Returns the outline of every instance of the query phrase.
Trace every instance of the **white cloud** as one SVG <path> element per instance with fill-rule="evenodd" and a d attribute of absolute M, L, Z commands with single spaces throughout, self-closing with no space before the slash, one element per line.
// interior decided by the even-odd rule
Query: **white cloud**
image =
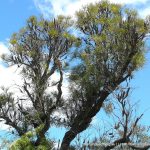
<path fill-rule="evenodd" d="M 15 89 L 14 84 L 18 84 L 18 85 L 22 83 L 21 77 L 18 75 L 17 68 L 16 66 L 8 67 L 6 68 L 3 64 L 1 58 L 0 61 L 0 87 L 2 86 L 11 88 L 9 90 L 16 93 L 14 94 L 17 96 L 19 95 L 16 88 Z M 4 43 L 0 42 L 0 57 L 2 54 L 6 54 L 9 53 L 7 46 Z M 4 124 L 4 121 L 3 121 L 1 122 L 0 123 L 0 130 L 7 130 L 7 131 L 11 130 L 10 126 Z M 1 89 L 0 91 L 1 93 Z"/>
<path fill-rule="evenodd" d="M 139 15 L 143 18 L 144 18 L 149 15 L 150 15 L 150 7 L 148 7 L 144 9 L 140 11 L 139 10 Z"/>
<path fill-rule="evenodd" d="M 3 65 L 1 58 L 0 61 L 0 86 L 11 87 L 16 83 L 17 84 L 23 83 L 20 81 L 22 81 L 20 76 L 18 75 L 17 66 L 5 67 L 4 64 Z M 8 54 L 9 52 L 8 47 L 2 42 L 0 42 L 0 57 L 4 54 Z"/>
<path fill-rule="evenodd" d="M 44 17 L 48 18 L 51 14 L 52 10 L 52 6 L 50 1 L 48 0 L 43 0 L 45 1 L 41 0 L 33 0 L 36 7 L 38 9 L 41 11 L 42 15 L 44 15 Z"/>
<path fill-rule="evenodd" d="M 10 87 L 10 91 L 15 91 L 15 88 L 13 86 L 16 82 L 16 84 L 20 84 L 21 80 L 20 76 L 17 74 L 16 69 L 17 69 L 16 66 L 10 67 L 8 68 L 4 67 L 4 66 L 2 62 L 1 57 L 0 60 L 0 88 L 1 86 Z M 9 52 L 9 51 L 6 45 L 2 42 L 0 42 L 0 58 L 3 54 L 8 54 Z M 4 124 L 4 122 L 0 122 L 0 130 L 7 130 L 7 131 L 11 129 L 10 126 Z"/>
<path fill-rule="evenodd" d="M 0 131 L 3 131 L 1 130 L 6 131 L 12 131 L 12 128 L 9 126 L 5 124 L 4 125 L 5 121 L 1 121 L 3 122 L 0 122 Z"/>
<path fill-rule="evenodd" d="M 79 10 L 79 9 L 83 7 L 82 6 L 92 3 L 98 2 L 101 0 L 73 0 L 75 1 L 71 0 L 34 0 L 34 2 L 36 6 L 46 18 L 50 17 L 52 15 L 56 16 L 61 14 L 66 15 L 68 15 L 73 16 L 75 12 Z M 114 3 L 129 4 L 134 4 L 132 5 L 140 3 L 143 4 L 147 4 L 145 3 L 149 0 L 120 0 L 122 1 L 118 0 L 111 0 L 109 1 Z M 145 13 L 146 13 L 147 16 L 147 13 L 150 13 L 146 11 Z"/>

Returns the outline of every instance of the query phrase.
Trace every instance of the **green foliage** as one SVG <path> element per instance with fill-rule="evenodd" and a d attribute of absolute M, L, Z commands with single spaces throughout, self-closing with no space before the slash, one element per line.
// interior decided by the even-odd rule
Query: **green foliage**
<path fill-rule="evenodd" d="M 69 17 L 59 16 L 55 19 L 53 21 L 49 21 L 44 19 L 38 19 L 34 16 L 32 16 L 27 20 L 27 24 L 25 27 L 21 29 L 19 33 L 17 33 L 13 34 L 10 40 L 11 45 L 10 48 L 10 49 L 14 56 L 9 57 L 10 58 L 6 57 L 3 59 L 7 59 L 7 62 L 13 59 L 11 58 L 13 57 L 14 61 L 20 63 L 23 61 L 25 61 L 25 58 L 32 59 L 38 58 L 37 57 L 38 54 L 41 58 L 45 57 L 43 54 L 43 49 L 48 49 L 50 45 L 52 49 L 50 50 L 55 51 L 54 48 L 55 47 L 57 46 L 56 51 L 58 51 L 53 53 L 58 53 L 59 50 L 61 50 L 57 48 L 64 42 L 66 42 L 66 45 L 68 41 L 68 46 L 72 43 L 76 41 L 76 38 L 67 31 L 67 29 L 72 23 L 71 19 Z M 14 57 L 17 55 L 17 58 Z M 59 44 L 59 45 L 57 44 L 58 42 Z"/>
<path fill-rule="evenodd" d="M 45 139 L 44 138 L 36 148 L 34 144 L 34 139 L 36 138 L 36 134 L 37 135 L 42 131 L 43 127 L 43 125 L 41 125 L 41 126 L 35 129 L 35 131 L 30 131 L 26 133 L 17 140 L 11 144 L 11 145 L 9 149 L 10 150 L 36 150 L 34 149 L 41 150 L 48 150 L 52 148 L 53 147 L 53 143 L 52 142 Z"/>
<path fill-rule="evenodd" d="M 32 139 L 34 135 L 33 134 L 30 130 L 29 132 L 28 132 L 17 140 L 11 144 L 9 150 L 24 150 L 25 149 L 30 150 L 34 150 L 34 147 L 31 141 L 31 137 Z"/>
<path fill-rule="evenodd" d="M 34 149 L 39 150 L 49 150 L 53 148 L 53 143 L 52 142 L 43 140 L 40 145 L 36 147 L 36 146 L 33 145 L 28 137 L 24 136 L 22 137 L 18 140 L 13 143 L 12 144 L 9 149 L 10 150 L 36 150 Z"/>
<path fill-rule="evenodd" d="M 30 24 L 34 25 L 37 25 L 37 20 L 36 16 L 31 16 L 27 21 L 28 24 L 32 23 Z"/>
<path fill-rule="evenodd" d="M 144 53 L 138 53 L 134 56 L 133 61 L 133 65 L 136 66 L 134 67 L 138 69 L 139 68 L 143 66 L 145 62 L 145 58 Z"/>
<path fill-rule="evenodd" d="M 146 24 L 144 19 L 139 18 L 137 12 L 134 10 L 127 9 L 123 10 L 121 5 L 116 4 L 112 4 L 107 1 L 103 1 L 96 4 L 91 4 L 85 7 L 77 12 L 77 27 L 84 33 L 86 38 L 85 42 L 86 46 L 82 53 L 80 50 L 80 58 L 82 62 L 81 65 L 84 67 L 77 67 L 82 69 L 80 76 L 76 66 L 72 74 L 75 80 L 75 74 L 77 75 L 76 79 L 82 80 L 85 86 L 89 85 L 93 85 L 92 88 L 99 88 L 104 85 L 104 83 L 106 80 L 106 75 L 109 79 L 109 82 L 114 82 L 115 78 L 119 78 L 121 71 L 127 63 L 126 71 L 128 67 L 133 71 L 137 69 L 143 65 L 145 61 L 144 54 L 145 54 L 144 47 L 144 43 L 143 39 L 148 31 L 148 24 Z M 126 74 L 129 72 L 123 72 Z M 74 72 L 78 72 L 77 74 Z M 82 78 L 79 77 L 82 76 Z"/>

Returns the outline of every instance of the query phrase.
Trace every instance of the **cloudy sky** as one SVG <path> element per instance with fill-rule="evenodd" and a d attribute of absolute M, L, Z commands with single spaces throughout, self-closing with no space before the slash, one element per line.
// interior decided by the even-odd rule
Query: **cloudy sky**
<path fill-rule="evenodd" d="M 80 9 L 83 5 L 88 4 L 92 2 L 96 2 L 99 0 L 2 0 L 0 6 L 0 22 L 1 20 L 0 27 L 0 55 L 3 53 L 8 53 L 8 47 L 7 49 L 8 41 L 8 40 L 12 34 L 12 33 L 17 32 L 20 28 L 24 26 L 27 18 L 32 15 L 34 15 L 38 16 L 42 15 L 46 18 L 54 17 L 55 16 L 61 14 L 74 16 L 75 11 Z M 136 74 L 132 82 L 132 86 L 136 89 L 133 91 L 133 95 L 132 97 L 134 101 L 140 100 L 140 102 L 139 111 L 142 112 L 146 109 L 145 116 L 143 119 L 143 123 L 147 125 L 150 121 L 150 117 L 149 116 L 150 110 L 147 110 L 149 108 L 150 106 L 150 90 L 149 85 L 150 87 L 150 81 L 149 77 L 150 73 L 150 56 L 148 53 L 147 56 L 147 60 L 145 65 L 143 69 L 139 70 Z M 19 83 L 20 79 L 16 72 L 16 68 L 14 67 L 7 68 L 5 67 L 0 58 L 0 86 L 2 85 L 7 86 L 11 86 L 15 83 Z M 134 8 L 138 10 L 140 16 L 144 18 L 149 14 L 150 14 L 150 0 L 111 0 L 111 2 L 120 3 L 124 5 L 126 5 L 131 8 Z M 4 128 L 3 124 L 2 126 L 1 124 L 0 129 Z M 97 119 L 99 116 L 98 114 Z"/>

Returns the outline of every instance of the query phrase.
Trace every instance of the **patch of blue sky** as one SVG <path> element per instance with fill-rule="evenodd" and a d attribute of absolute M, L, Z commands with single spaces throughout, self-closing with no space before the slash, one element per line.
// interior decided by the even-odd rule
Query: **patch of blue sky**
<path fill-rule="evenodd" d="M 51 2 L 51 1 L 48 0 L 46 1 L 33 0 L 34 4 L 35 4 L 35 8 L 41 13 L 44 18 L 49 19 L 54 18 L 54 11 L 53 6 Z"/>
<path fill-rule="evenodd" d="M 0 61 L 0 65 L 2 65 L 4 67 L 8 67 L 8 64 L 5 63 Z"/>
<path fill-rule="evenodd" d="M 131 84 L 134 90 L 133 91 L 131 96 L 131 100 L 134 102 L 139 101 L 139 105 L 137 109 L 137 113 L 139 114 L 140 113 L 144 113 L 144 115 L 141 121 L 142 123 L 142 124 L 146 125 L 150 125 L 149 122 L 150 124 L 150 116 L 149 118 L 150 111 L 150 107 L 149 96 L 150 98 L 149 93 L 150 95 L 149 88 L 150 82 L 149 78 L 150 70 L 149 72 L 150 60 L 150 53 L 147 53 L 146 58 L 146 62 L 144 66 L 135 73 L 133 80 L 131 80 Z"/>
<path fill-rule="evenodd" d="M 35 4 L 30 0 L 21 1 L 19 0 L 15 0 L 15 1 L 10 3 L 10 1 L 6 0 L 5 1 L 1 1 L 0 12 L 0 18 L 1 22 L 0 27 L 1 32 L 0 37 L 0 41 L 4 41 L 12 35 L 12 33 L 16 32 L 17 31 L 22 27 L 23 27 L 28 17 L 32 15 L 38 15 L 39 13 L 38 11 L 34 6 L 33 9 L 28 9 Z"/>
<path fill-rule="evenodd" d="M 58 142 L 60 139 L 61 141 L 63 137 L 66 131 L 67 130 L 63 127 L 58 127 L 52 126 L 48 131 L 46 135 L 49 137 L 50 137 L 54 140 Z"/>
<path fill-rule="evenodd" d="M 8 150 L 9 145 L 14 141 L 17 140 L 18 137 L 14 135 L 10 132 L 6 130 L 0 130 L 0 149 L 3 150 Z"/>
<path fill-rule="evenodd" d="M 128 6 L 131 8 L 134 8 L 140 10 L 144 9 L 149 6 L 150 0 L 148 0 L 143 3 L 142 1 L 137 3 L 134 3 L 126 6 Z"/>

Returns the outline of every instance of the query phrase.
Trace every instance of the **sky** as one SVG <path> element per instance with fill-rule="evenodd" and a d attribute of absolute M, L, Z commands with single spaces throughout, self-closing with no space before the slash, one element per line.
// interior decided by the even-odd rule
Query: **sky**
<path fill-rule="evenodd" d="M 45 18 L 49 19 L 56 16 L 60 14 L 74 16 L 75 11 L 79 10 L 83 5 L 88 4 L 92 2 L 96 2 L 99 0 L 21 0 L 1 0 L 0 7 L 0 21 L 1 19 L 0 28 L 0 55 L 4 53 L 8 53 L 8 42 L 11 35 L 15 32 L 16 32 L 26 24 L 26 20 L 32 15 L 40 16 L 44 16 Z M 145 114 L 142 121 L 141 122 L 146 125 L 150 125 L 150 116 L 149 118 L 150 110 L 150 78 L 149 80 L 150 72 L 150 56 L 149 51 L 146 56 L 146 62 L 143 68 L 137 71 L 132 81 L 132 86 L 134 89 L 132 95 L 133 102 L 134 101 L 140 101 L 139 103 L 138 112 L 142 112 L 141 113 L 145 112 Z M 0 86 L 4 85 L 5 86 L 11 86 L 15 83 L 19 84 L 21 81 L 20 77 L 17 73 L 16 71 L 16 67 L 11 67 L 7 68 L 2 62 L 0 58 Z M 150 15 L 150 0 L 111 0 L 111 2 L 120 3 L 127 6 L 128 7 L 133 8 L 138 10 L 139 15 L 143 18 L 145 18 L 149 13 Z M 99 113 L 95 118 L 93 122 L 96 123 L 100 122 L 101 117 L 101 113 Z M 5 124 L 0 124 L 0 130 L 4 130 L 8 129 L 3 125 Z M 51 129 L 53 130 L 52 135 L 56 133 L 55 129 Z M 63 136 L 64 132 L 64 129 L 62 133 L 60 136 Z"/>

